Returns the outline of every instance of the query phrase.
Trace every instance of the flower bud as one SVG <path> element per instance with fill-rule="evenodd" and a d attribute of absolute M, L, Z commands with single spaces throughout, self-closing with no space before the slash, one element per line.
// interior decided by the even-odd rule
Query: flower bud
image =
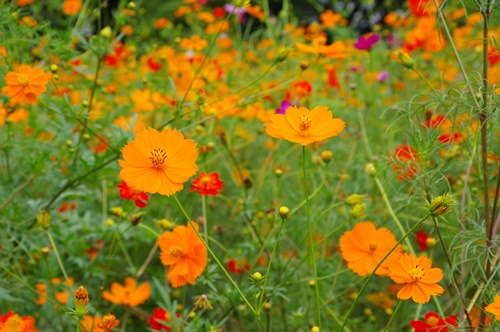
<path fill-rule="evenodd" d="M 250 0 L 234 0 L 234 6 L 237 8 L 245 8 L 249 6 L 250 4 Z"/>
<path fill-rule="evenodd" d="M 127 4 L 127 8 L 131 10 L 135 10 L 136 9 L 136 5 L 135 2 L 130 2 Z"/>
<path fill-rule="evenodd" d="M 108 26 L 104 28 L 100 31 L 100 35 L 105 38 L 111 38 L 112 34 L 112 29 Z"/>
<path fill-rule="evenodd" d="M 269 302 L 265 302 L 267 303 L 264 303 L 263 308 L 265 311 L 270 311 L 272 307 L 270 303 Z"/>
<path fill-rule="evenodd" d="M 82 286 L 81 286 L 74 292 L 74 296 L 75 314 L 80 318 L 82 318 L 86 313 L 86 308 L 88 304 L 89 300 L 88 293 L 86 289 Z"/>
<path fill-rule="evenodd" d="M 279 208 L 279 214 L 282 220 L 284 220 L 288 219 L 289 215 L 290 215 L 290 211 L 288 207 L 284 206 L 283 206 Z"/>
<path fill-rule="evenodd" d="M 252 279 L 257 283 L 261 282 L 263 278 L 262 274 L 260 272 L 256 272 L 252 274 Z"/>
<path fill-rule="evenodd" d="M 278 62 L 282 62 L 285 61 L 288 56 L 290 52 L 290 48 L 283 48 L 278 54 L 276 61 Z"/>
<path fill-rule="evenodd" d="M 332 151 L 328 150 L 324 150 L 326 151 L 322 151 L 321 156 L 322 161 L 328 164 L 331 160 L 333 156 L 333 155 Z"/>
<path fill-rule="evenodd" d="M 300 64 L 300 68 L 303 70 L 306 70 L 310 65 L 309 61 L 304 60 L 304 62 L 303 60 Z"/>
<path fill-rule="evenodd" d="M 315 287 L 316 283 L 314 280 L 309 280 L 308 282 L 308 286 L 311 287 Z"/>
<path fill-rule="evenodd" d="M 452 196 L 448 194 L 444 194 L 433 199 L 430 206 L 429 210 L 430 214 L 434 216 L 438 216 L 443 214 L 449 211 L 456 203 Z"/>
<path fill-rule="evenodd" d="M 274 175 L 278 178 L 280 178 L 282 176 L 283 172 L 281 169 L 277 169 L 274 171 Z"/>
<path fill-rule="evenodd" d="M 314 326 L 311 328 L 311 332 L 320 332 L 320 328 L 318 326 Z"/>
<path fill-rule="evenodd" d="M 202 294 L 195 300 L 194 305 L 198 308 L 213 310 L 213 308 L 211 304 L 208 299 L 207 295 L 203 294 Z"/>
<path fill-rule="evenodd" d="M 52 73 L 56 73 L 58 70 L 58 66 L 55 64 L 51 64 L 50 66 L 50 70 Z"/>
<path fill-rule="evenodd" d="M 349 206 L 354 206 L 363 202 L 364 195 L 355 194 L 351 194 L 353 195 L 348 196 L 346 200 L 347 204 L 351 205 Z"/>
<path fill-rule="evenodd" d="M 374 164 L 373 163 L 369 163 L 365 165 L 365 172 L 371 176 L 377 175 L 376 174 L 377 172 Z"/>
<path fill-rule="evenodd" d="M 40 212 L 37 217 L 37 224 L 43 228 L 48 229 L 50 225 L 50 213 L 44 210 Z"/>
<path fill-rule="evenodd" d="M 355 218 L 364 218 L 366 217 L 365 212 L 366 208 L 366 204 L 357 204 L 352 208 L 351 215 Z"/>
<path fill-rule="evenodd" d="M 130 219 L 132 226 L 136 226 L 143 221 L 143 216 L 147 213 L 143 212 L 139 212 L 134 214 L 130 217 Z"/>
<path fill-rule="evenodd" d="M 426 240 L 426 245 L 429 247 L 434 247 L 436 244 L 436 239 L 433 237 L 428 237 Z"/>
<path fill-rule="evenodd" d="M 410 55 L 402 50 L 401 49 L 397 49 L 395 52 L 399 60 L 399 61 L 405 68 L 410 69 L 414 69 L 414 63 Z"/>

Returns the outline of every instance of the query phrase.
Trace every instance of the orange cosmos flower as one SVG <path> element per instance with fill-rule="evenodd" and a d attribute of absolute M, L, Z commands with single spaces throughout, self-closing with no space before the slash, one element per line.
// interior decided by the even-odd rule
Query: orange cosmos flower
<path fill-rule="evenodd" d="M 495 301 L 487 306 L 485 307 L 485 311 L 491 313 L 495 315 L 496 320 L 500 320 L 500 295 L 496 295 L 495 297 Z"/>
<path fill-rule="evenodd" d="M 97 325 L 97 327 L 107 332 L 107 331 L 111 331 L 119 325 L 120 321 L 116 319 L 116 316 L 112 314 L 107 314 L 102 317 L 100 322 Z"/>
<path fill-rule="evenodd" d="M 115 282 L 111 285 L 111 292 L 107 291 L 103 291 L 102 295 L 104 299 L 110 302 L 118 304 L 127 305 L 131 307 L 137 306 L 145 302 L 149 298 L 151 294 L 150 285 L 147 281 L 137 287 L 137 283 L 135 279 L 131 277 L 127 277 L 125 280 L 125 286 L 120 285 L 119 283 Z"/>
<path fill-rule="evenodd" d="M 207 253 L 206 248 L 191 225 L 186 226 L 180 225 L 175 227 L 173 231 L 162 234 L 158 240 L 158 244 L 161 251 L 160 258 L 163 264 L 170 266 L 167 276 L 173 287 L 176 288 L 184 285 L 187 283 L 194 284 L 197 277 L 201 275 L 207 263 Z"/>
<path fill-rule="evenodd" d="M 138 190 L 151 193 L 151 194 L 158 193 L 169 196 L 183 189 L 183 184 L 193 175 L 197 172 L 198 168 L 195 162 L 199 153 L 193 140 L 186 140 L 179 131 L 167 129 L 160 133 L 154 129 L 150 128 L 138 132 L 134 141 L 128 143 L 122 150 L 124 160 L 118 161 L 122 169 L 118 176 L 130 186 Z"/>
<path fill-rule="evenodd" d="M 6 314 L 0 316 L 0 331 L 11 332 L 38 332 L 38 329 L 34 327 L 35 323 L 35 319 L 33 317 L 29 316 L 22 317 L 12 311 L 11 311 Z"/>
<path fill-rule="evenodd" d="M 17 72 L 11 71 L 6 74 L 5 79 L 7 86 L 2 88 L 2 92 L 11 98 L 10 103 L 13 104 L 19 104 L 25 101 L 29 104 L 34 104 L 37 100 L 37 96 L 46 91 L 45 85 L 49 82 L 50 75 L 46 73 L 40 68 L 35 68 L 33 71 L 29 65 L 20 65 Z"/>
<path fill-rule="evenodd" d="M 373 272 L 376 266 L 397 242 L 393 233 L 388 228 L 379 228 L 378 230 L 372 222 L 366 221 L 357 224 L 352 231 L 348 231 L 343 234 L 340 239 L 340 247 L 343 259 L 347 261 L 348 266 L 352 271 L 361 276 L 365 276 Z M 402 254 L 401 245 L 399 245 L 380 266 L 374 274 L 382 276 L 386 276 L 390 273 L 388 266 Z"/>
<path fill-rule="evenodd" d="M 80 322 L 80 326 L 82 331 L 85 332 L 104 332 L 106 331 L 98 327 L 98 324 L 101 323 L 101 318 L 97 316 L 93 316 L 86 314 Z"/>
<path fill-rule="evenodd" d="M 412 254 L 403 254 L 398 260 L 393 262 L 389 267 L 390 271 L 389 276 L 394 281 L 399 284 L 407 284 L 401 288 L 397 294 L 397 297 L 404 300 L 412 298 L 414 302 L 422 304 L 429 302 L 431 295 L 440 295 L 445 291 L 437 282 L 441 281 L 444 275 L 441 269 L 437 268 L 432 268 L 432 262 L 428 257 L 422 256 L 417 258 Z"/>
<path fill-rule="evenodd" d="M 67 15 L 69 16 L 73 16 L 79 13 L 82 8 L 83 5 L 81 0 L 65 0 L 65 1 L 62 8 L 62 12 Z"/>
<path fill-rule="evenodd" d="M 192 182 L 191 191 L 195 191 L 199 194 L 203 196 L 211 195 L 215 196 L 222 190 L 222 186 L 224 182 L 220 180 L 217 172 L 213 172 L 209 174 L 204 173 L 206 172 L 201 172 L 198 178 L 197 178 Z"/>
<path fill-rule="evenodd" d="M 307 53 L 318 54 L 322 54 L 328 57 L 333 58 L 343 58 L 346 56 L 343 52 L 345 51 L 346 47 L 342 42 L 338 41 L 330 45 L 326 45 L 327 38 L 323 36 L 315 37 L 312 42 L 312 46 L 305 44 L 296 42 L 295 46 L 301 51 Z"/>
<path fill-rule="evenodd" d="M 303 146 L 338 135 L 345 128 L 345 122 L 337 118 L 332 118 L 332 114 L 326 106 L 318 106 L 309 111 L 303 107 L 297 108 L 296 106 L 292 106 L 287 109 L 285 114 L 275 114 L 271 115 L 270 122 L 265 124 L 267 134 L 272 137 L 285 139 L 292 142 L 299 143 Z"/>

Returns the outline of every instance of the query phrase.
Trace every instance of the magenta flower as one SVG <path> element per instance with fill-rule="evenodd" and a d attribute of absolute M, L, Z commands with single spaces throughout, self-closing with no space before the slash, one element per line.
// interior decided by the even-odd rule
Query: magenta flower
<path fill-rule="evenodd" d="M 293 106 L 288 101 L 284 100 L 283 102 L 282 100 L 280 107 L 276 109 L 276 114 L 286 114 L 286 110 L 291 106 Z"/>
<path fill-rule="evenodd" d="M 381 37 L 377 34 L 372 34 L 367 38 L 364 36 L 360 36 L 357 41 L 354 45 L 357 49 L 370 51 L 373 46 L 379 42 L 380 38 Z"/>
<path fill-rule="evenodd" d="M 389 75 L 390 74 L 386 71 L 382 71 L 384 72 L 379 73 L 377 77 L 377 81 L 381 82 L 382 81 L 386 81 L 388 79 Z"/>

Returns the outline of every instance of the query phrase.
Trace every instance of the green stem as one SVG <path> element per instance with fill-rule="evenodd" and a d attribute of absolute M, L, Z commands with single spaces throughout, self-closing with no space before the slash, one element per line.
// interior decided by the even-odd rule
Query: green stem
<path fill-rule="evenodd" d="M 377 185 L 382 195 L 382 197 L 384 201 L 385 202 L 390 214 L 395 222 L 398 228 L 401 232 L 403 234 L 405 234 L 405 231 L 399 219 L 396 215 L 391 205 L 383 186 L 379 179 L 375 176 L 374 178 Z M 415 252 L 412 246 L 410 241 L 405 239 L 405 243 L 411 253 L 415 255 Z M 402 238 L 406 239 L 406 236 Z"/>
<path fill-rule="evenodd" d="M 465 309 L 467 306 L 465 299 L 461 291 L 457 280 L 453 272 L 453 266 L 447 250 L 435 217 L 432 217 L 433 222 L 440 242 L 447 261 L 450 268 L 450 272 L 452 280 L 453 285 L 458 293 L 460 297 L 463 306 L 464 306 Z M 466 318 L 470 328 L 473 326 L 471 317 L 469 315 L 468 311 L 465 311 Z"/>
<path fill-rule="evenodd" d="M 257 316 L 258 314 L 257 312 L 249 302 L 240 289 L 226 270 L 213 251 L 209 247 L 207 243 L 198 231 L 194 226 L 192 220 L 187 213 L 178 199 L 176 195 L 173 195 L 173 197 L 176 202 L 178 206 L 181 210 L 187 221 L 192 227 L 195 231 L 197 235 L 205 246 L 212 257 L 233 286 L 253 313 Z M 262 324 L 259 318 L 259 324 Z"/>
<path fill-rule="evenodd" d="M 262 309 L 262 306 L 265 295 L 266 288 L 267 282 L 269 278 L 271 267 L 272 261 L 276 250 L 278 246 L 279 241 L 282 230 L 285 220 L 286 219 L 282 219 L 278 232 L 276 236 L 275 243 L 269 259 L 269 261 L 264 279 L 264 282 L 261 294 L 260 296 L 259 305 L 257 309 L 257 314 L 258 312 L 259 316 Z"/>
<path fill-rule="evenodd" d="M 48 233 L 49 240 L 52 246 L 59 266 L 64 276 L 66 281 L 68 280 L 68 276 L 62 263 L 62 261 L 59 255 L 56 245 L 52 236 L 49 229 L 48 231 L 47 229 L 47 235 Z"/>
<path fill-rule="evenodd" d="M 308 227 L 310 247 L 310 253 L 313 266 L 314 277 L 315 285 L 315 290 L 317 318 L 317 323 L 321 331 L 321 310 L 319 290 L 316 262 L 315 255 L 315 251 L 311 219 L 310 214 L 310 209 L 309 198 L 307 190 L 306 167 L 306 153 L 305 146 L 303 146 L 303 157 L 302 163 L 303 173 L 304 191 L 306 199 L 306 207 L 307 213 Z"/>
<path fill-rule="evenodd" d="M 403 300 L 400 300 L 393 312 L 388 322 L 383 331 L 385 332 L 389 330 L 388 329 L 390 325 L 396 316 L 397 313 L 403 302 Z"/>
<path fill-rule="evenodd" d="M 206 206 L 206 197 L 204 194 L 202 197 L 202 212 L 204 224 L 204 236 L 207 242 L 207 247 L 209 243 L 208 240 L 208 224 Z"/>
<path fill-rule="evenodd" d="M 363 292 L 366 288 L 369 282 L 375 274 L 377 270 L 381 265 L 404 240 L 416 229 L 429 217 L 429 214 L 424 217 L 411 228 L 391 249 L 382 259 L 375 267 L 371 274 L 368 277 L 359 292 L 356 298 L 352 304 L 343 322 L 339 332 L 342 332 L 346 324 L 354 310 L 355 307 Z"/>
<path fill-rule="evenodd" d="M 425 76 L 417 69 L 415 68 L 411 69 L 418 74 L 431 89 L 437 94 L 439 94 L 439 91 L 435 89 Z"/>

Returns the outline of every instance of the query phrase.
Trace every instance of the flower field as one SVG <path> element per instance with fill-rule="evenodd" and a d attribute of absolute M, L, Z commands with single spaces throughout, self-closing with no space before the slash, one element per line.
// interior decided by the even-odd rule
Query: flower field
<path fill-rule="evenodd" d="M 103 0 L 6 0 L 0 4 L 0 332 L 75 331 L 198 331 L 209 332 L 244 331 L 403 331 L 407 332 L 500 331 L 500 203 L 500 86 L 500 15 L 496 1 L 407 0 L 381 6 L 381 2 L 232 0 L 107 1 Z"/>

